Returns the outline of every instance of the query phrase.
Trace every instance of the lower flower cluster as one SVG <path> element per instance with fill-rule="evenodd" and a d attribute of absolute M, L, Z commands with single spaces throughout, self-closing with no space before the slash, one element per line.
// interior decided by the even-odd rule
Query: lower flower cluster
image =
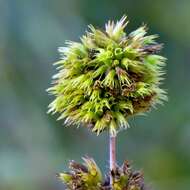
<path fill-rule="evenodd" d="M 125 161 L 121 167 L 117 166 L 116 169 L 111 171 L 104 178 L 100 170 L 93 159 L 88 157 L 84 157 L 86 158 L 83 158 L 84 162 L 83 164 L 78 163 L 74 161 L 70 161 L 69 165 L 70 171 L 68 172 L 59 173 L 57 176 L 66 186 L 66 190 L 147 190 L 144 184 L 144 180 L 142 172 L 132 170 L 128 161 Z M 110 186 L 110 179 L 110 175 L 112 179 L 112 183 Z"/>

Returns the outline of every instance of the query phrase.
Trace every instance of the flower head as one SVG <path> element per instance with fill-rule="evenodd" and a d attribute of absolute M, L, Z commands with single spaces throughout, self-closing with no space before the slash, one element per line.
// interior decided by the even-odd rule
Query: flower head
<path fill-rule="evenodd" d="M 113 135 L 122 128 L 128 128 L 128 118 L 132 116 L 146 112 L 152 107 L 166 99 L 165 91 L 160 88 L 163 72 L 162 68 L 165 64 L 165 58 L 157 54 L 162 47 L 162 45 L 156 43 L 157 35 L 147 35 L 147 27 L 143 26 L 128 34 L 124 30 L 128 22 L 125 16 L 121 18 L 121 20 L 116 22 L 110 21 L 105 25 L 105 31 L 94 28 L 91 24 L 85 35 L 81 37 L 81 42 L 66 42 L 67 46 L 59 48 L 61 55 L 61 60 L 56 63 L 59 72 L 53 78 L 53 86 L 47 90 L 55 96 L 55 100 L 49 105 L 49 112 L 61 114 L 58 119 L 64 119 L 66 125 L 83 125 L 88 127 L 98 134 L 105 130 L 109 130 Z"/>
<path fill-rule="evenodd" d="M 69 164 L 70 170 L 72 171 L 68 172 L 60 173 L 57 175 L 59 179 L 65 183 L 68 189 L 69 190 L 100 190 L 101 185 L 102 181 L 102 175 L 98 167 L 95 162 L 92 158 L 86 157 L 87 158 L 83 158 L 84 162 L 83 164 L 77 163 L 75 161 L 71 161 Z"/>
<path fill-rule="evenodd" d="M 111 175 L 113 179 L 113 184 L 110 185 L 109 177 L 104 178 L 101 172 L 93 159 L 91 158 L 86 157 L 83 164 L 77 163 L 73 161 L 70 162 L 70 171 L 68 172 L 59 173 L 57 176 L 66 186 L 68 190 L 112 190 L 110 189 L 117 190 L 145 190 L 144 179 L 142 172 L 132 170 L 128 161 L 125 161 L 123 165 L 121 167 L 117 166 L 115 170 L 110 171 Z"/>

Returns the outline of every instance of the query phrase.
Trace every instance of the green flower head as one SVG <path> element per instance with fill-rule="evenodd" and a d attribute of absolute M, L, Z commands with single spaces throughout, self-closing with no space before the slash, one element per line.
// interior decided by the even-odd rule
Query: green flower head
<path fill-rule="evenodd" d="M 61 60 L 54 64 L 58 67 L 58 73 L 53 78 L 53 86 L 47 90 L 55 96 L 55 100 L 49 105 L 49 112 L 56 113 L 60 115 L 58 119 L 64 119 L 65 125 L 82 125 L 88 127 L 98 134 L 105 130 L 109 130 L 113 136 L 121 129 L 128 127 L 128 118 L 135 115 L 145 113 L 152 107 L 166 99 L 165 91 L 160 88 L 161 81 L 163 80 L 162 76 L 164 73 L 162 69 L 165 64 L 165 58 L 157 54 L 163 45 L 156 43 L 157 35 L 147 35 L 147 29 L 144 25 L 132 32 L 128 34 L 124 30 L 128 22 L 126 16 L 123 16 L 120 21 L 115 22 L 109 21 L 105 26 L 105 30 L 96 29 L 91 25 L 85 35 L 81 37 L 81 42 L 66 42 L 67 46 L 59 48 L 61 55 Z"/>

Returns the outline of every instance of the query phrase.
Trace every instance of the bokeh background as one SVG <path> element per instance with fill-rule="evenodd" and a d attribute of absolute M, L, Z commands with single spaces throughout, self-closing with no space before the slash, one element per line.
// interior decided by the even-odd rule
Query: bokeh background
<path fill-rule="evenodd" d="M 81 162 L 80 157 L 86 155 L 93 156 L 103 171 L 108 169 L 108 140 L 106 134 L 97 137 L 85 129 L 65 128 L 61 122 L 57 122 L 55 117 L 46 114 L 47 106 L 52 99 L 45 91 L 50 85 L 51 77 L 56 71 L 52 63 L 59 59 L 57 48 L 64 45 L 65 40 L 79 40 L 79 36 L 83 34 L 87 28 L 87 24 L 91 23 L 102 28 L 107 19 L 119 19 L 123 14 L 127 14 L 130 20 L 127 31 L 135 29 L 143 23 L 149 25 L 149 33 L 156 33 L 160 35 L 159 41 L 165 43 L 165 47 L 161 53 L 168 58 L 166 69 L 167 73 L 164 88 L 168 90 L 169 100 L 166 104 L 153 111 L 145 117 L 139 117 L 130 121 L 131 128 L 119 134 L 117 151 L 118 163 L 126 159 L 131 160 L 135 168 L 143 169 L 148 184 L 155 190 L 190 190 L 190 184 L 190 67 L 190 0 L 185 0 L 110 0 L 0 0 L 0 190 L 60 190 L 65 188 L 55 177 L 55 173 L 67 169 L 67 163 L 71 158 Z"/>

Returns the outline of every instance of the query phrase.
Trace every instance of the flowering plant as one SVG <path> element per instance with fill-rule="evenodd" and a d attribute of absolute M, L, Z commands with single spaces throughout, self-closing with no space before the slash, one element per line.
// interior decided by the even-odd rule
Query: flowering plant
<path fill-rule="evenodd" d="M 91 25 L 85 35 L 81 37 L 81 42 L 76 42 L 66 41 L 67 46 L 58 48 L 61 55 L 61 60 L 55 63 L 59 72 L 53 76 L 53 85 L 48 89 L 49 93 L 56 97 L 49 106 L 49 112 L 59 114 L 58 120 L 64 120 L 65 125 L 69 125 L 84 126 L 90 129 L 97 134 L 99 134 L 104 131 L 109 131 L 110 135 L 110 169 L 112 173 L 119 172 L 119 177 L 123 176 L 129 180 L 123 173 L 123 169 L 117 167 L 115 155 L 115 138 L 119 130 L 129 127 L 128 119 L 136 115 L 145 113 L 153 107 L 167 99 L 165 91 L 160 88 L 164 73 L 162 68 L 165 64 L 166 59 L 158 54 L 163 45 L 156 42 L 157 35 L 147 35 L 147 27 L 144 25 L 129 34 L 124 31 L 128 23 L 127 17 L 123 16 L 120 21 L 115 22 L 109 21 L 105 26 L 105 30 L 97 29 Z M 85 159 L 86 166 L 71 163 L 71 174 L 63 174 L 59 176 L 67 183 L 69 189 L 76 189 L 74 184 L 83 184 L 80 189 L 95 189 L 102 188 L 101 183 L 101 173 L 92 159 Z M 126 184 L 117 188 L 114 187 L 114 190 L 131 190 Z M 111 186 L 114 186 L 115 179 L 113 176 L 109 178 Z M 91 169 L 98 174 L 94 177 L 91 173 Z M 139 188 L 132 188 L 135 190 Z"/>

